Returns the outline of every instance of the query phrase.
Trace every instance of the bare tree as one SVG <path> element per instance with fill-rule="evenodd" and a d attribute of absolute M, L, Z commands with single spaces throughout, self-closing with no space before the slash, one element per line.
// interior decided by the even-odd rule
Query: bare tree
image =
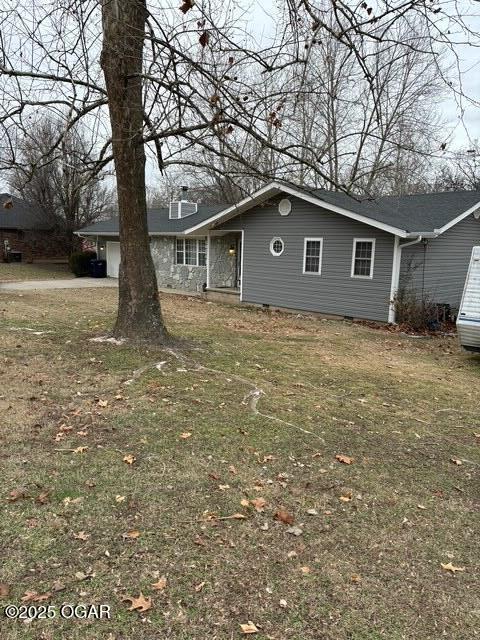
<path fill-rule="evenodd" d="M 315 183 L 343 189 L 337 169 L 325 162 L 325 150 L 282 126 L 290 106 L 288 97 L 302 94 L 315 47 L 327 38 L 338 44 L 343 56 L 354 62 L 355 75 L 367 82 L 367 107 L 373 99 L 373 116 L 381 136 L 390 136 L 388 124 L 375 101 L 379 46 L 384 53 L 395 46 L 397 58 L 417 50 L 436 61 L 440 47 L 454 45 L 449 24 L 472 41 L 475 35 L 456 8 L 422 0 L 408 0 L 393 5 L 386 0 L 379 0 L 373 9 L 366 2 L 353 6 L 340 0 L 288 0 L 279 10 L 277 30 L 263 47 L 243 30 L 243 5 L 237 1 L 196 3 L 190 0 L 147 5 L 145 0 L 48 0 L 39 4 L 33 0 L 17 0 L 15 6 L 0 0 L 0 123 L 3 128 L 4 167 L 16 161 L 18 131 L 27 130 L 39 109 L 55 113 L 65 120 L 64 136 L 81 120 L 88 124 L 97 153 L 96 161 L 86 162 L 85 171 L 99 172 L 111 162 L 115 164 L 120 221 L 121 254 L 119 310 L 115 330 L 116 336 L 162 342 L 168 338 L 162 319 L 154 270 L 149 250 L 146 217 L 145 176 L 146 145 L 155 155 L 160 171 L 183 166 L 199 168 L 210 166 L 212 155 L 221 159 L 213 166 L 217 175 L 226 175 L 234 166 L 255 180 L 291 176 L 300 163 L 304 175 L 314 176 Z M 349 184 L 362 186 L 360 160 Z M 342 157 L 342 152 L 332 151 L 332 161 Z M 461 86 L 452 87 L 458 97 L 462 95 Z M 408 29 L 418 19 L 417 31 Z M 287 71 L 292 82 L 283 83 Z"/>
<path fill-rule="evenodd" d="M 435 178 L 434 189 L 439 190 L 455 191 L 462 190 L 480 190 L 480 146 L 477 141 L 472 147 L 460 151 L 454 154 L 452 158 L 440 168 Z"/>
<path fill-rule="evenodd" d="M 63 240 L 66 251 L 71 251 L 74 244 L 74 231 L 99 219 L 104 216 L 112 198 L 112 190 L 105 186 L 103 173 L 96 172 L 92 173 L 84 170 L 85 164 L 92 160 L 91 150 L 87 144 L 80 125 L 70 129 L 67 135 L 63 136 L 62 131 L 63 126 L 62 121 L 44 118 L 36 123 L 18 139 L 16 162 L 8 176 L 9 185 L 12 191 L 16 193 L 35 206 L 42 218 L 58 236 L 59 241 Z M 55 146 L 58 139 L 62 140 L 61 145 Z"/>

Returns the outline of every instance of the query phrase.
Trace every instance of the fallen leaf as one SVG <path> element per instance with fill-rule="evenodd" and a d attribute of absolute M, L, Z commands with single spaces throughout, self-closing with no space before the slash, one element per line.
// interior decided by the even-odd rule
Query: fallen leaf
<path fill-rule="evenodd" d="M 66 587 L 60 580 L 56 580 L 52 585 L 52 591 L 54 592 L 58 592 L 62 591 L 66 589 Z"/>
<path fill-rule="evenodd" d="M 350 493 L 348 493 L 339 497 L 340 501 L 344 502 L 348 502 L 352 500 L 352 494 Z"/>
<path fill-rule="evenodd" d="M 79 571 L 75 573 L 75 577 L 78 581 L 82 581 L 95 577 L 95 572 L 94 574 L 91 570 L 87 570 L 87 574 L 81 571 Z"/>
<path fill-rule="evenodd" d="M 251 503 L 254 507 L 257 512 L 263 512 L 266 504 L 266 500 L 262 497 L 258 497 L 250 501 Z"/>
<path fill-rule="evenodd" d="M 123 533 L 123 538 L 133 539 L 137 539 L 140 537 L 141 533 L 139 530 L 131 530 L 124 534 Z"/>
<path fill-rule="evenodd" d="M 106 400 L 98 399 L 98 401 L 97 402 L 100 407 L 107 407 L 108 405 L 108 401 Z"/>
<path fill-rule="evenodd" d="M 244 507 L 248 507 L 250 506 L 250 502 L 249 500 L 244 498 L 244 499 L 241 500 L 240 505 Z"/>
<path fill-rule="evenodd" d="M 162 591 L 166 588 L 167 584 L 167 580 L 165 576 L 163 576 L 159 578 L 159 580 L 151 585 L 154 589 L 158 591 Z"/>
<path fill-rule="evenodd" d="M 286 600 L 285 599 L 281 599 L 279 602 L 279 606 L 282 608 L 287 608 L 288 606 L 288 604 Z"/>
<path fill-rule="evenodd" d="M 294 516 L 289 513 L 285 510 L 283 509 L 279 509 L 275 514 L 275 519 L 278 520 L 283 523 L 288 525 L 292 525 L 294 521 Z"/>
<path fill-rule="evenodd" d="M 74 539 L 85 541 L 91 536 L 84 531 L 79 531 L 78 533 L 74 533 L 73 536 Z"/>
<path fill-rule="evenodd" d="M 131 605 L 128 609 L 128 611 L 135 611 L 144 612 L 152 608 L 152 601 L 150 597 L 144 597 L 141 591 L 138 597 L 125 597 L 121 600 L 125 602 L 130 601 Z"/>
<path fill-rule="evenodd" d="M 131 465 L 133 465 L 136 461 L 136 456 L 132 454 L 128 454 L 124 456 L 123 460 L 126 464 Z"/>
<path fill-rule="evenodd" d="M 50 492 L 46 491 L 41 493 L 35 498 L 35 502 L 39 504 L 45 504 L 49 502 L 49 493 Z"/>
<path fill-rule="evenodd" d="M 24 595 L 20 600 L 25 603 L 36 602 L 40 602 L 48 600 L 52 596 L 52 592 L 47 592 L 43 594 L 39 594 L 35 591 L 26 591 Z"/>
<path fill-rule="evenodd" d="M 181 439 L 187 439 L 191 437 L 192 435 L 192 433 L 188 432 L 183 432 L 180 436 Z"/>
<path fill-rule="evenodd" d="M 5 598 L 9 596 L 10 590 L 10 589 L 8 585 L 4 583 L 0 583 L 0 598 Z"/>
<path fill-rule="evenodd" d="M 361 576 L 357 574 L 353 574 L 351 577 L 351 581 L 354 583 L 360 583 L 361 581 Z"/>
<path fill-rule="evenodd" d="M 7 498 L 8 503 L 9 502 L 15 502 L 21 499 L 29 498 L 26 492 L 22 490 L 12 490 Z"/>
<path fill-rule="evenodd" d="M 194 587 L 196 593 L 201 592 L 206 583 L 205 580 Z"/>
<path fill-rule="evenodd" d="M 349 465 L 353 463 L 354 459 L 354 458 L 345 455 L 339 454 L 338 453 L 335 457 L 339 462 Z"/>
<path fill-rule="evenodd" d="M 309 566 L 304 566 L 300 568 L 301 573 L 305 575 L 307 575 L 311 573 L 311 570 Z"/>
<path fill-rule="evenodd" d="M 419 504 L 418 503 L 417 508 L 421 510 L 425 510 L 428 508 L 424 506 L 425 505 Z"/>
<path fill-rule="evenodd" d="M 72 453 L 77 454 L 81 454 L 87 451 L 88 450 L 88 446 L 80 446 L 72 450 Z"/>
<path fill-rule="evenodd" d="M 126 497 L 126 496 L 117 495 L 115 496 L 115 500 L 117 503 L 121 503 L 125 501 Z"/>
<path fill-rule="evenodd" d="M 80 497 L 72 498 L 69 496 L 68 496 L 63 499 L 63 503 L 66 507 L 67 506 L 71 504 L 78 504 L 82 502 L 83 501 L 83 497 Z"/>
<path fill-rule="evenodd" d="M 455 458 L 451 458 L 450 461 L 456 465 L 459 466 L 463 464 L 462 461 L 462 460 Z"/>
<path fill-rule="evenodd" d="M 295 527 L 289 527 L 286 531 L 287 533 L 291 535 L 298 536 L 302 535 L 303 531 L 300 527 Z"/>
<path fill-rule="evenodd" d="M 315 509 L 308 509 L 307 512 L 308 515 L 312 516 L 316 516 L 318 515 L 318 511 Z"/>
<path fill-rule="evenodd" d="M 230 465 L 229 467 L 229 471 L 234 475 L 238 474 L 237 473 L 237 471 L 234 465 Z"/>
<path fill-rule="evenodd" d="M 224 491 L 230 489 L 230 485 L 226 484 L 222 484 L 218 486 L 219 490 Z"/>
<path fill-rule="evenodd" d="M 246 635 L 249 634 L 254 634 L 258 633 L 258 629 L 254 623 L 250 621 L 249 620 L 247 624 L 240 624 L 241 629 L 242 633 Z"/>
<path fill-rule="evenodd" d="M 445 570 L 449 571 L 453 573 L 460 572 L 464 572 L 466 568 L 462 567 L 458 567 L 454 566 L 451 562 L 447 563 L 448 564 L 441 563 L 441 567 Z"/>

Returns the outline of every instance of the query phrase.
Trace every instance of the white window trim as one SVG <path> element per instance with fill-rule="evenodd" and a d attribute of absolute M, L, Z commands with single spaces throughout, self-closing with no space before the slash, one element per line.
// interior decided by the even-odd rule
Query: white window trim
<path fill-rule="evenodd" d="M 303 263 L 303 268 L 302 273 L 305 275 L 321 275 L 322 270 L 323 248 L 323 238 L 317 237 L 305 237 L 304 240 Z M 319 271 L 306 271 L 306 258 L 307 244 L 309 241 L 320 242 L 319 265 Z"/>
<path fill-rule="evenodd" d="M 271 254 L 275 257 L 278 257 L 283 254 L 283 253 L 285 249 L 285 244 L 282 238 L 280 237 L 274 237 L 270 242 L 270 250 Z M 282 244 L 282 251 L 278 253 L 273 250 L 273 246 L 276 241 L 280 241 Z"/>
<path fill-rule="evenodd" d="M 199 242 L 203 240 L 207 241 L 207 238 L 188 238 L 176 236 L 175 238 L 174 257 L 174 266 L 181 266 L 207 268 L 209 260 L 209 249 L 208 242 L 206 242 L 206 265 L 199 265 L 199 253 L 200 255 L 199 246 L 200 248 Z M 186 240 L 195 240 L 195 248 L 196 264 L 188 264 L 186 261 L 186 248 L 185 246 Z M 181 240 L 183 247 L 183 262 L 181 263 L 177 261 L 177 243 Z"/>
<path fill-rule="evenodd" d="M 352 257 L 351 268 L 351 278 L 369 280 L 373 279 L 374 269 L 375 254 L 375 250 L 376 238 L 354 238 L 353 241 Z M 356 245 L 360 242 L 368 242 L 372 243 L 372 253 L 370 267 L 370 275 L 358 275 L 354 274 L 355 264 Z"/>

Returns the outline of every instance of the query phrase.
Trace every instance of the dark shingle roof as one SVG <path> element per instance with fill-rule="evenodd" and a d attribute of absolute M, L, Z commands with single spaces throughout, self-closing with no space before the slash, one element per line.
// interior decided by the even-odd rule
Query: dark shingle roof
<path fill-rule="evenodd" d="M 409 233 L 431 233 L 441 228 L 472 207 L 480 201 L 480 191 L 457 191 L 401 196 L 387 196 L 376 199 L 358 199 L 341 192 L 301 188 L 295 188 L 301 194 L 309 195 L 330 204 L 364 216 L 370 219 Z M 154 234 L 171 233 L 180 233 L 207 220 L 212 216 L 226 209 L 230 205 L 199 205 L 197 213 L 178 220 L 170 220 L 168 208 L 151 209 L 148 213 L 148 224 L 149 232 Z M 102 221 L 81 229 L 80 233 L 109 234 L 118 233 L 118 218 L 106 221 Z"/>
<path fill-rule="evenodd" d="M 153 234 L 172 233 L 178 233 L 206 220 L 212 216 L 226 208 L 229 205 L 198 205 L 197 213 L 185 217 L 180 219 L 169 219 L 169 211 L 168 207 L 151 209 L 148 210 L 148 225 L 149 233 Z M 118 217 L 110 220 L 100 221 L 87 227 L 80 229 L 80 233 L 94 233 L 100 235 L 103 233 L 119 233 Z"/>
<path fill-rule="evenodd" d="M 5 229 L 38 230 L 46 230 L 52 227 L 34 206 L 23 200 L 5 193 L 0 193 L 0 228 Z M 13 208 L 5 208 L 4 205 L 10 199 L 13 203 Z"/>
<path fill-rule="evenodd" d="M 326 202 L 365 216 L 382 223 L 392 226 L 410 233 L 419 232 L 432 232 L 441 228 L 476 204 L 480 202 L 480 191 L 457 191 L 399 196 L 387 196 L 376 199 L 366 199 L 358 200 L 340 192 L 331 192 L 323 190 L 315 190 L 309 193 Z"/>

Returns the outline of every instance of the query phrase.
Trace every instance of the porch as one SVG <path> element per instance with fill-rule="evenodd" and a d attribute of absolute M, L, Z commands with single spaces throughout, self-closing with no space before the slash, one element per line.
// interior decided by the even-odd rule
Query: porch
<path fill-rule="evenodd" d="M 225 302 L 238 303 L 240 299 L 242 272 L 242 231 L 234 232 L 211 231 L 207 238 L 208 249 L 207 254 L 207 274 L 206 293 L 208 299 Z"/>

